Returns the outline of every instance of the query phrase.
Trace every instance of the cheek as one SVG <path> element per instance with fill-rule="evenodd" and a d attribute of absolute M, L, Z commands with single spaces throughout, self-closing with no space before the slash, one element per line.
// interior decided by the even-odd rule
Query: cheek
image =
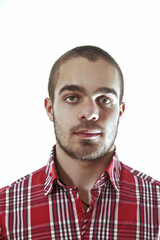
<path fill-rule="evenodd" d="M 55 108 L 55 112 L 54 112 L 56 119 L 60 121 L 66 123 L 64 124 L 72 125 L 72 123 L 76 122 L 77 118 L 77 110 L 76 108 L 72 108 L 72 109 L 69 107 L 61 105 L 59 105 L 59 106 Z"/>
<path fill-rule="evenodd" d="M 117 108 L 115 109 L 107 109 L 107 110 L 102 112 L 100 118 L 103 120 L 101 121 L 109 122 L 107 123 L 112 122 L 117 122 L 119 118 L 119 109 Z"/>
<path fill-rule="evenodd" d="M 55 112 L 55 119 L 58 124 L 63 130 L 64 131 L 71 128 L 72 127 L 73 127 L 75 121 L 74 120 L 72 116 L 66 111 L 58 111 L 58 113 Z"/>

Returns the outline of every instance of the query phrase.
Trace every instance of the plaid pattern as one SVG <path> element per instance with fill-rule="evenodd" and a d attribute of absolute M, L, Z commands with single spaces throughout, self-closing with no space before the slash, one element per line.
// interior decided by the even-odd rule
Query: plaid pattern
<path fill-rule="evenodd" d="M 155 240 L 160 239 L 160 183 L 145 175 L 126 166 L 119 161 L 116 152 L 110 164 L 97 181 L 91 191 L 92 199 L 90 206 L 86 214 L 82 203 L 79 197 L 77 188 L 71 188 L 64 185 L 59 181 L 54 164 L 55 148 L 54 146 L 49 162 L 47 166 L 17 181 L 10 186 L 0 190 L 0 239 L 27 240 L 31 239 L 44 240 L 54 239 L 59 240 L 86 240 L 107 240 L 129 240 L 133 239 L 140 240 Z"/>

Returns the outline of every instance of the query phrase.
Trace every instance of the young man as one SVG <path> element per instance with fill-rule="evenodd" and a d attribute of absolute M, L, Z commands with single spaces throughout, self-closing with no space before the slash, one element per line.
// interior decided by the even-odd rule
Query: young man
<path fill-rule="evenodd" d="M 160 183 L 145 175 L 126 166 L 119 161 L 115 148 L 115 140 L 120 119 L 125 109 L 125 105 L 123 101 L 123 76 L 120 68 L 114 59 L 107 53 L 101 49 L 91 46 L 83 46 L 71 50 L 59 58 L 53 66 L 50 75 L 48 88 L 50 97 L 45 99 L 45 107 L 49 118 L 54 124 L 56 139 L 56 146 L 54 146 L 47 166 L 21 179 L 0 191 L 0 217 L 1 239 L 57 239 L 76 239 L 116 239 L 120 240 L 129 239 L 160 239 Z"/>

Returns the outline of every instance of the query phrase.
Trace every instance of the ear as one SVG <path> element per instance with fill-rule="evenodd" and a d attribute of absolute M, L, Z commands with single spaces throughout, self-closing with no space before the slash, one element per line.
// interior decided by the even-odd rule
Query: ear
<path fill-rule="evenodd" d="M 125 103 L 123 102 L 120 103 L 120 107 L 119 118 L 121 119 L 123 114 L 125 110 Z"/>
<path fill-rule="evenodd" d="M 52 103 L 50 98 L 45 98 L 44 103 L 46 111 L 50 121 L 54 122 L 54 118 L 53 111 Z"/>

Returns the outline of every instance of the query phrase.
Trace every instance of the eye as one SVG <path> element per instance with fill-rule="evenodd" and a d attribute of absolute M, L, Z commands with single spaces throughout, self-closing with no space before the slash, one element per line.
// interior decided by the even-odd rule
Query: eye
<path fill-rule="evenodd" d="M 100 97 L 99 100 L 101 103 L 106 104 L 110 104 L 112 102 L 109 98 L 102 96 L 104 97 Z"/>
<path fill-rule="evenodd" d="M 78 102 L 79 98 L 78 100 L 78 97 L 74 96 L 69 96 L 65 98 L 65 101 L 69 103 L 74 103 Z"/>

